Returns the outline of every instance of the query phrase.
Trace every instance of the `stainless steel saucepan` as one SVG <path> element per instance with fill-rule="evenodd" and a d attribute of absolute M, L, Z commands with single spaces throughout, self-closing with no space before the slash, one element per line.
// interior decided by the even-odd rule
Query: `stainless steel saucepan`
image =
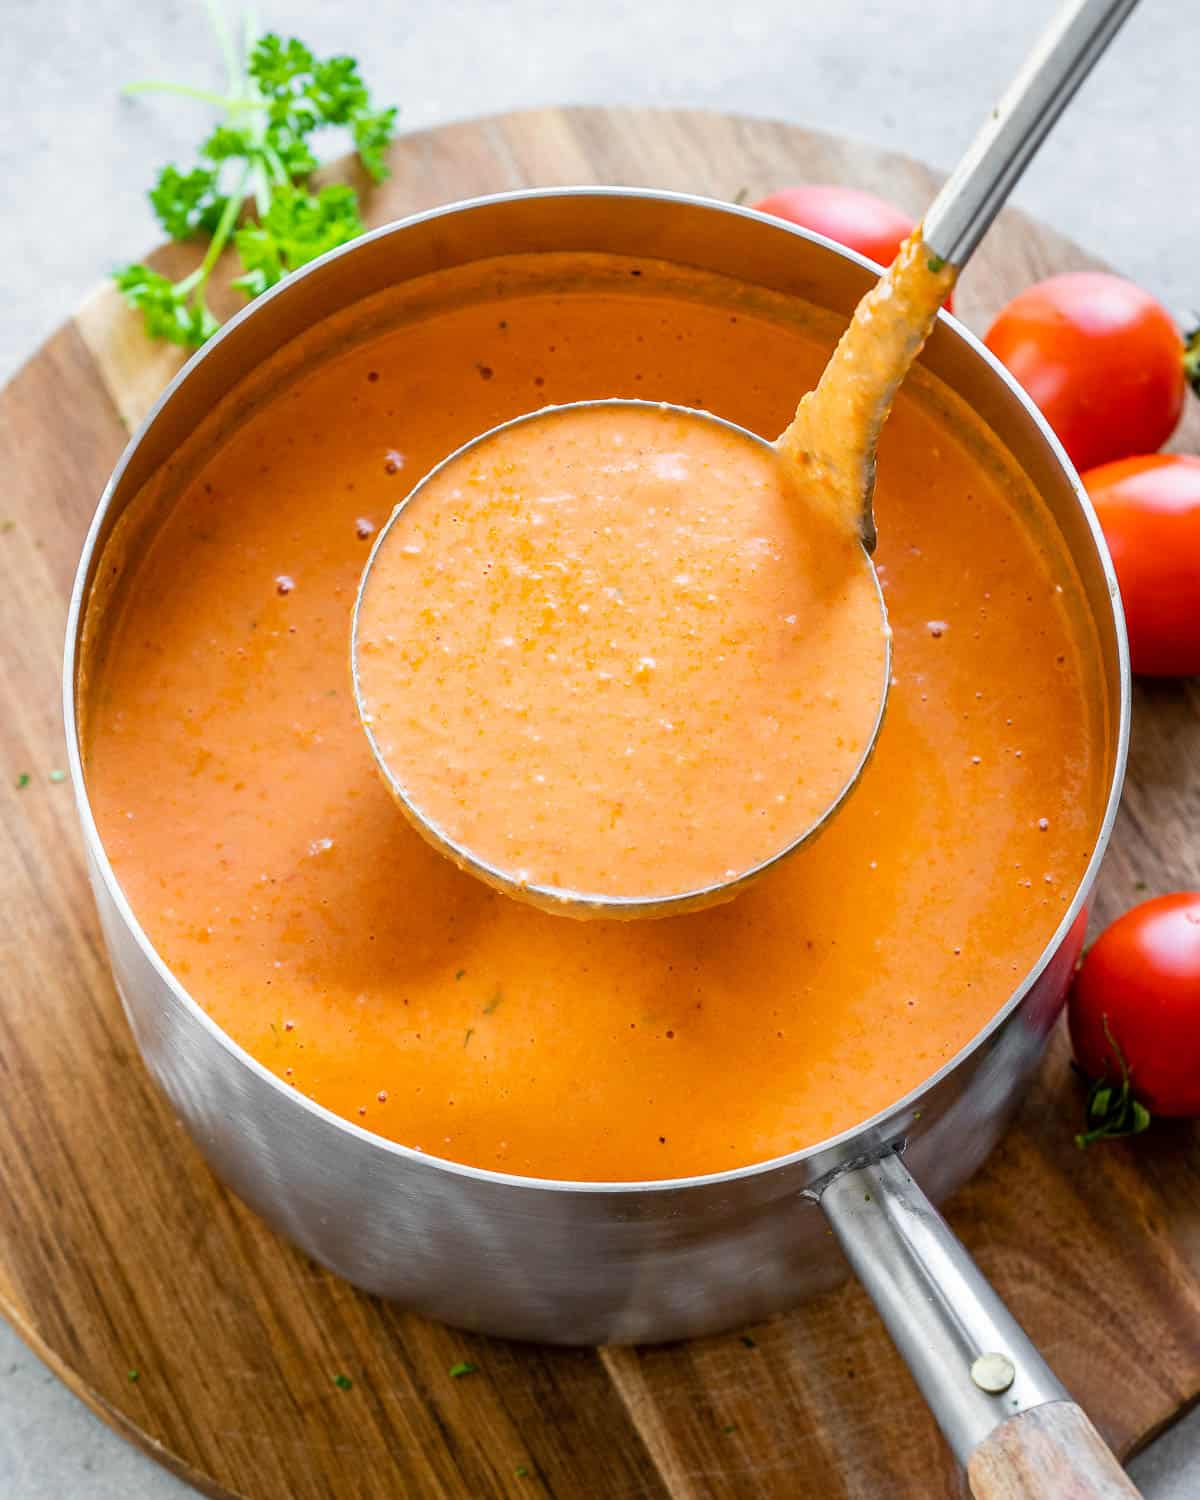
<path fill-rule="evenodd" d="M 1108 698 L 1106 811 L 1086 873 L 1049 945 L 980 1034 L 918 1089 L 854 1130 L 814 1147 L 744 1169 L 679 1180 L 606 1184 L 521 1178 L 438 1160 L 377 1137 L 299 1095 L 236 1045 L 209 1018 L 150 945 L 113 872 L 91 812 L 79 740 L 80 650 L 105 549 L 125 509 L 211 409 L 258 366 L 324 318 L 415 277 L 499 255 L 556 250 L 654 257 L 790 293 L 847 317 L 876 274 L 866 261 L 822 239 L 737 207 L 681 195 L 616 189 L 535 191 L 457 204 L 382 229 L 300 272 L 237 316 L 176 378 L 130 445 L 101 501 L 84 549 L 70 609 L 64 683 L 70 762 L 93 886 L 117 982 L 142 1055 L 216 1172 L 285 1236 L 351 1282 L 435 1318 L 495 1335 L 562 1343 L 642 1342 L 684 1338 L 763 1318 L 835 1283 L 846 1271 L 828 1227 L 873 1298 L 980 1496 L 1133 1494 L 1119 1468 L 932 1206 L 975 1171 L 1006 1125 L 1061 1007 L 1082 936 L 1082 911 L 1113 823 L 1125 762 L 1130 696 L 1128 656 L 1116 582 L 1095 516 L 1063 451 L 1028 399 L 981 344 L 943 315 L 922 357 L 925 366 L 972 405 L 1038 488 L 1077 565 L 1101 645 Z"/>

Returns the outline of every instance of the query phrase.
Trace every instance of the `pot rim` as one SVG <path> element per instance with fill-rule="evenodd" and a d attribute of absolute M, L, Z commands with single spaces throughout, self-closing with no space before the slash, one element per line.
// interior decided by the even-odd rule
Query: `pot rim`
<path fill-rule="evenodd" d="M 951 1058 L 895 1102 L 852 1127 L 795 1151 L 722 1172 L 664 1179 L 592 1181 L 534 1177 L 469 1166 L 389 1140 L 337 1114 L 286 1083 L 224 1032 L 175 976 L 144 932 L 114 872 L 92 813 L 84 779 L 75 696 L 80 629 L 85 613 L 88 577 L 106 515 L 132 457 L 161 412 L 208 354 L 249 318 L 332 261 L 352 256 L 364 245 L 436 219 L 476 209 L 532 199 L 582 197 L 660 201 L 746 218 L 809 241 L 876 274 L 877 264 L 822 235 L 742 205 L 678 191 L 604 184 L 524 189 L 457 200 L 385 224 L 307 264 L 238 311 L 203 347 L 195 352 L 165 388 L 130 439 L 102 493 L 86 535 L 72 588 L 67 619 L 62 688 L 68 766 L 86 849 L 111 901 L 149 964 L 173 998 L 237 1062 L 286 1099 L 362 1146 L 411 1164 L 490 1185 L 550 1194 L 670 1193 L 743 1181 L 788 1169 L 852 1145 L 911 1112 L 927 1094 L 982 1048 L 1017 1008 L 1062 945 L 1083 908 L 1110 839 L 1121 796 L 1127 759 L 1131 711 L 1131 674 L 1125 619 L 1112 560 L 1094 509 L 1074 467 L 1044 417 L 1013 376 L 974 334 L 944 309 L 937 315 L 1016 399 L 1067 478 L 1087 527 L 1108 588 L 1117 651 L 1119 684 L 1115 753 L 1105 808 L 1091 856 L 1062 919 L 1022 980 L 982 1027 Z"/>

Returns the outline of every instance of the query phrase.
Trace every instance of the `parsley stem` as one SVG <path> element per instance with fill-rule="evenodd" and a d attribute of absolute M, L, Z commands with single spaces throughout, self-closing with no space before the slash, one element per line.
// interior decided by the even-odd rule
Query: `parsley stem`
<path fill-rule="evenodd" d="M 200 268 L 204 280 L 206 280 L 222 251 L 242 209 L 247 182 L 250 174 L 250 166 L 248 163 L 243 169 L 233 189 L 226 200 L 223 210 Z"/>
<path fill-rule="evenodd" d="M 256 107 L 253 101 L 227 97 L 211 91 L 173 82 L 154 80 L 141 80 L 123 86 L 121 93 L 131 96 L 146 93 L 165 93 L 195 99 L 225 110 L 243 110 Z"/>
<path fill-rule="evenodd" d="M 246 7 L 243 13 L 243 51 L 244 59 L 248 62 L 254 50 L 255 40 L 259 35 L 259 30 L 257 14 L 254 6 L 250 5 Z"/>
<path fill-rule="evenodd" d="M 225 246 L 243 207 L 245 191 L 251 168 L 248 163 L 242 171 L 232 191 L 226 199 L 222 212 L 203 260 L 195 272 L 176 286 L 181 293 L 190 292 L 192 302 L 203 298 L 207 281 L 216 262 Z"/>
<path fill-rule="evenodd" d="M 267 169 L 262 160 L 256 160 L 253 169 L 253 185 L 252 189 L 260 221 L 265 218 L 270 209 L 271 199 L 271 188 L 270 179 Z"/>
<path fill-rule="evenodd" d="M 290 183 L 290 177 L 277 153 L 264 141 L 261 148 L 264 158 L 270 167 L 278 185 L 285 186 Z"/>
<path fill-rule="evenodd" d="M 229 91 L 235 96 L 241 92 L 243 72 L 236 53 L 226 15 L 220 0 L 206 0 L 206 6 L 226 68 Z"/>
<path fill-rule="evenodd" d="M 175 291 L 181 297 L 186 296 L 201 281 L 203 273 L 203 267 L 201 266 L 175 284 Z"/>

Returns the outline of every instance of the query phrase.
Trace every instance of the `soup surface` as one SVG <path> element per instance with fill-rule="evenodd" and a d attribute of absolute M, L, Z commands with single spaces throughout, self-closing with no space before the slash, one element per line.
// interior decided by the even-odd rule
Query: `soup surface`
<path fill-rule="evenodd" d="M 682 896 L 738 877 L 786 848 L 817 823 L 852 780 L 869 748 L 883 698 L 887 655 L 886 626 L 871 568 L 854 529 L 833 524 L 797 491 L 775 449 L 715 422 L 660 407 L 613 404 L 549 412 L 491 435 L 441 469 L 396 514 L 373 557 L 354 635 L 363 719 L 392 778 L 441 836 L 519 885 L 638 900 Z"/>
<path fill-rule="evenodd" d="M 894 635 L 895 677 L 877 750 L 850 801 L 819 839 L 728 905 L 653 923 L 571 922 L 497 894 L 438 855 L 405 821 L 376 772 L 354 705 L 349 668 L 349 613 L 373 534 L 414 479 L 472 435 L 542 404 L 624 394 L 709 408 L 768 437 L 783 430 L 800 389 L 815 382 L 839 330 L 801 304 L 641 263 L 537 256 L 498 268 L 462 302 L 436 298 L 291 379 L 208 454 L 115 565 L 120 570 L 97 625 L 83 704 L 87 781 L 101 835 L 125 893 L 159 953 L 220 1026 L 291 1085 L 362 1126 L 430 1154 L 515 1173 L 593 1180 L 658 1178 L 728 1169 L 815 1143 L 892 1103 L 965 1045 L 1052 936 L 1084 867 L 1102 809 L 1104 728 L 1097 653 L 1070 568 L 1033 495 L 992 454 L 966 413 L 926 377 L 905 386 L 883 436 L 878 475 L 879 565 Z"/>

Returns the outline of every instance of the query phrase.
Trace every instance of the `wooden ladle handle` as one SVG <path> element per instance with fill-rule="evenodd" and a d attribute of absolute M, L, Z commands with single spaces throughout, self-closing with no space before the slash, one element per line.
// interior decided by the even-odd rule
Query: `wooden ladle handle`
<path fill-rule="evenodd" d="M 967 1463 L 967 1477 L 974 1500 L 1127 1500 L 1140 1494 L 1081 1408 L 1071 1401 L 1055 1401 L 1018 1413 L 997 1427 L 975 1450 Z"/>

